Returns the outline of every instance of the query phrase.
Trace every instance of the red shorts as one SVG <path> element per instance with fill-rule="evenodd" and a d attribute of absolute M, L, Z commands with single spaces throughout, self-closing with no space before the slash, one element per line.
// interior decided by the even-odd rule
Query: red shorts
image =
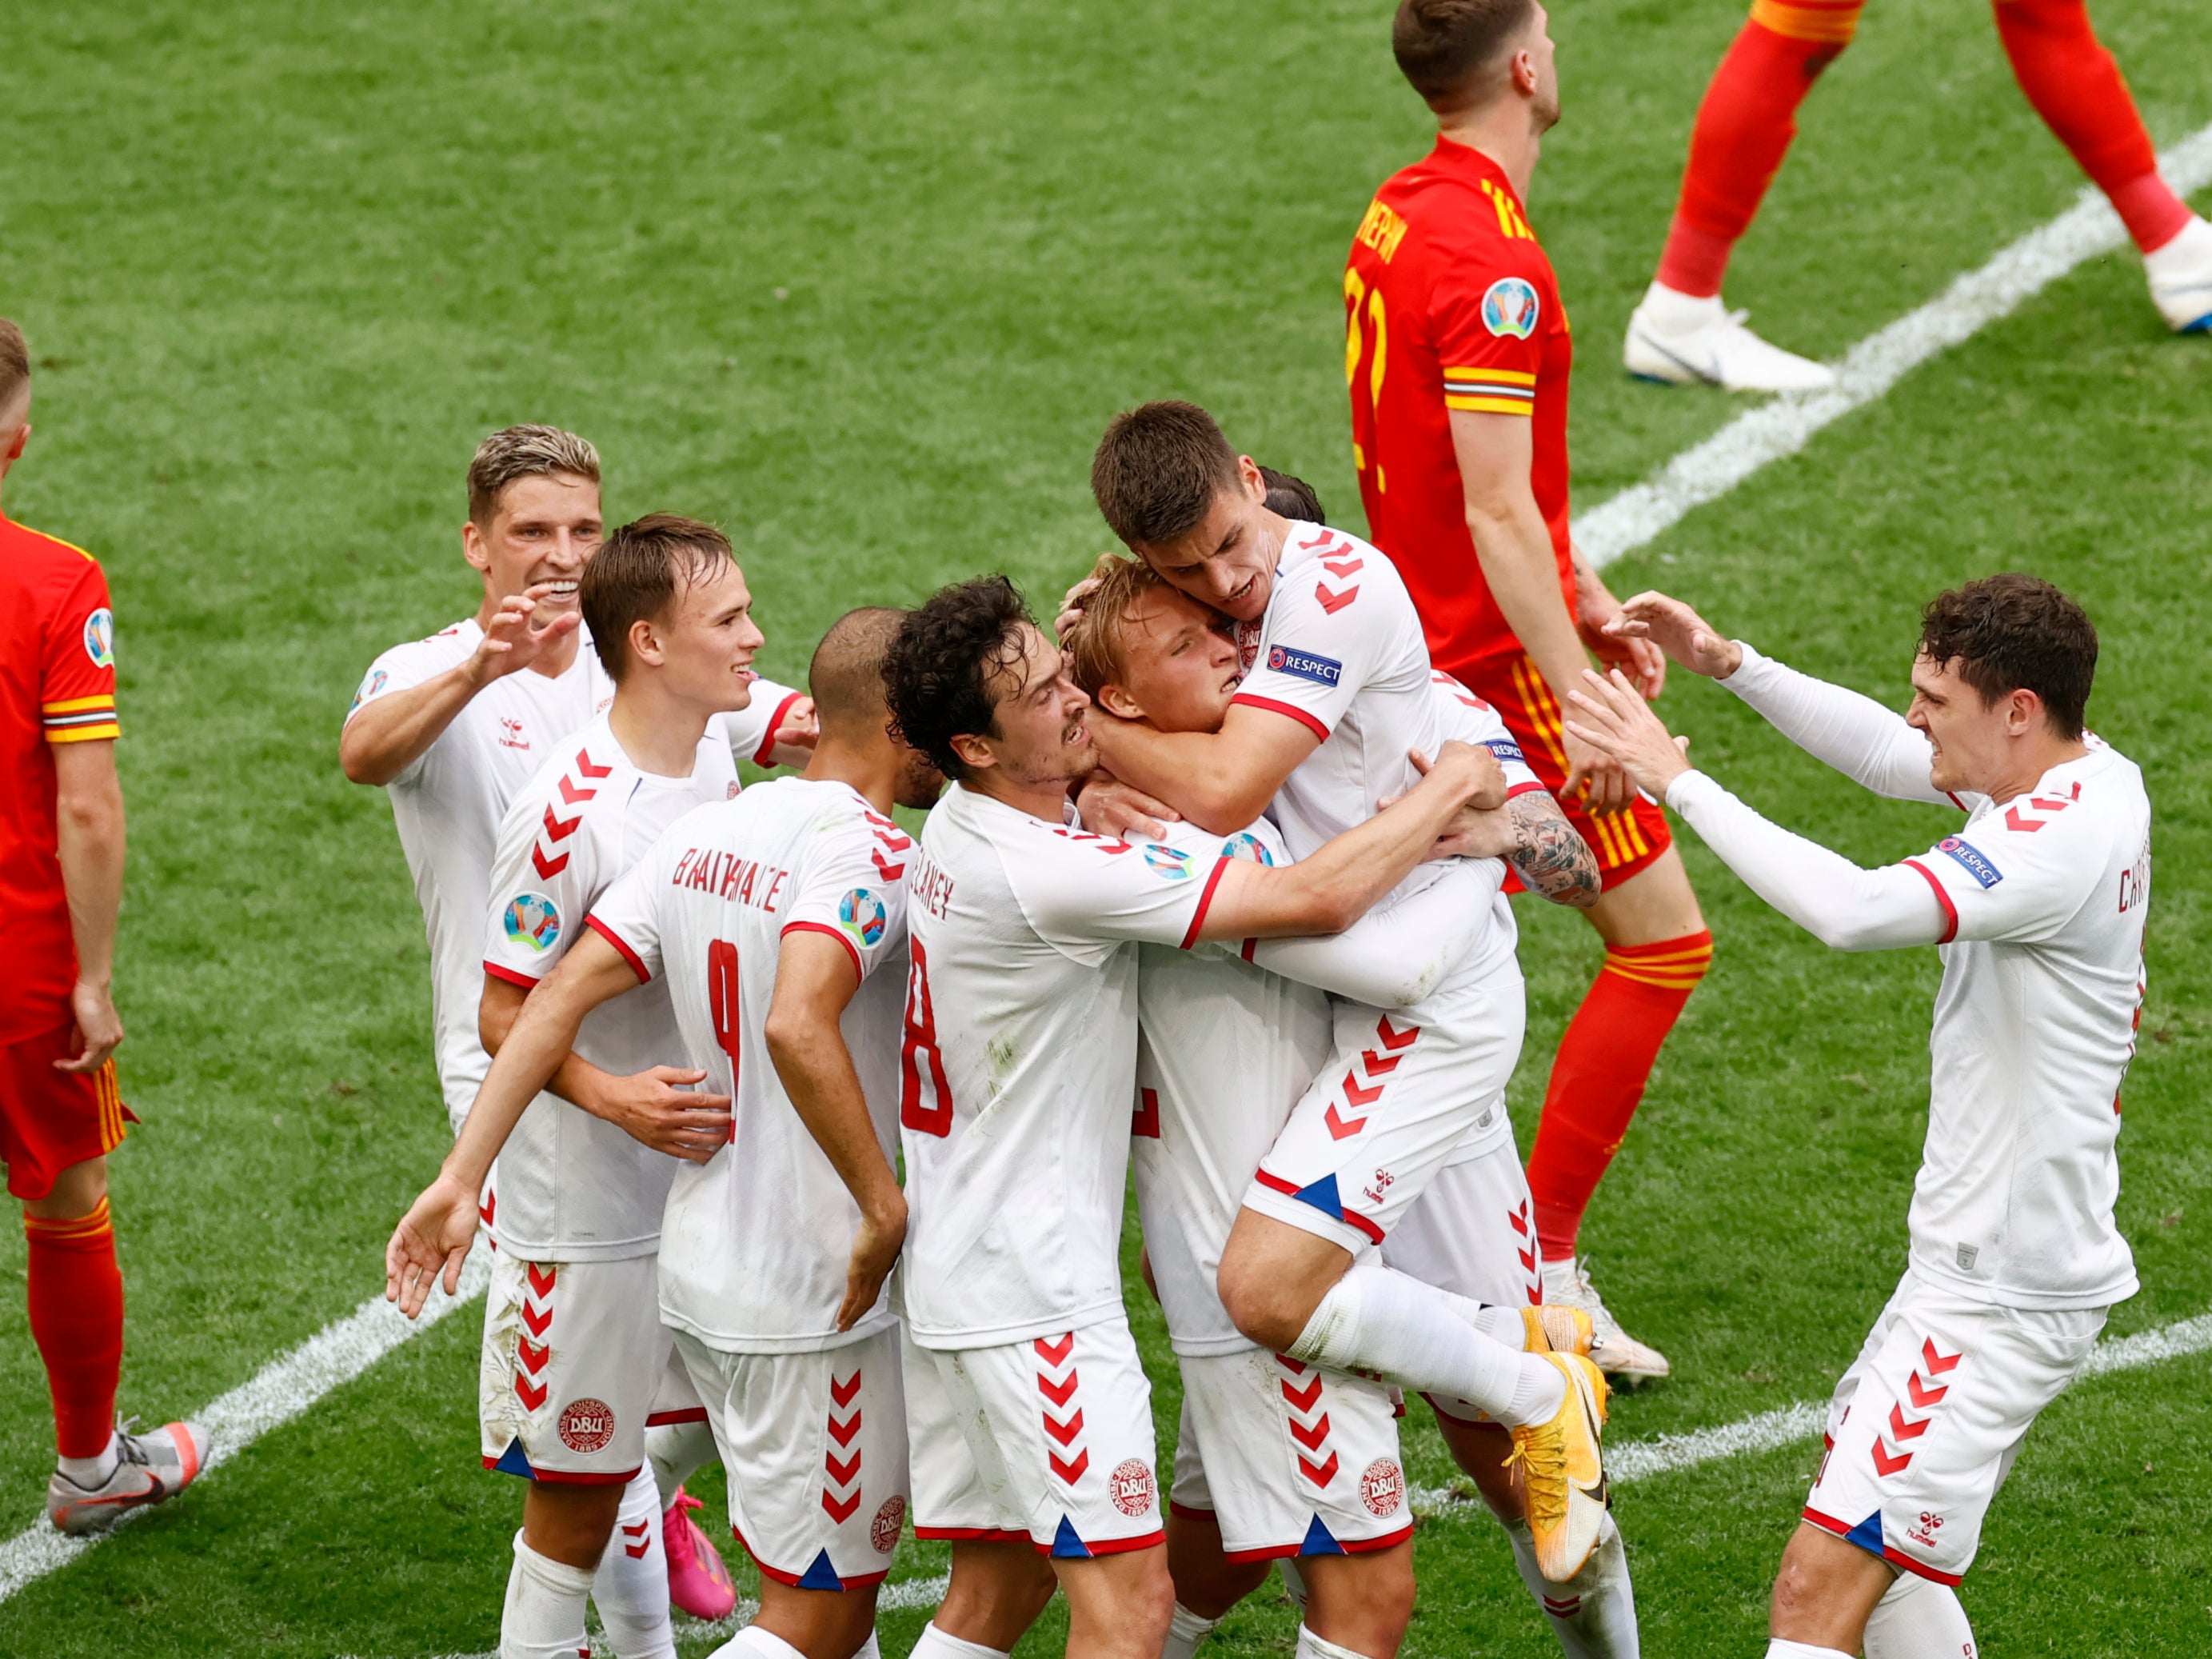
<path fill-rule="evenodd" d="M 1567 817 L 1597 856 L 1604 887 L 1609 890 L 1644 871 L 1671 846 L 1671 832 L 1662 808 L 1639 794 L 1625 810 L 1596 817 L 1563 793 L 1568 769 L 1560 707 L 1532 661 L 1524 655 L 1494 657 L 1455 674 L 1462 683 L 1495 708 L 1521 747 L 1528 765 L 1558 799 Z M 1506 891 L 1522 890 L 1519 880 L 1509 872 Z"/>
<path fill-rule="evenodd" d="M 0 1161 L 6 1163 L 8 1193 L 21 1201 L 45 1198 L 64 1170 L 112 1151 L 125 1138 L 126 1120 L 134 1121 L 120 1100 L 112 1059 L 91 1074 L 58 1071 L 52 1061 L 72 1057 L 81 1050 L 73 1018 L 41 1036 L 0 1045 Z"/>

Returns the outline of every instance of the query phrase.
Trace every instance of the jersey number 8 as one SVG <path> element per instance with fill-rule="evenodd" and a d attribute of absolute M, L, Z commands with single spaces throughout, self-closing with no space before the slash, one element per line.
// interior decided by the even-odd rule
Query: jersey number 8
<path fill-rule="evenodd" d="M 935 1024 L 933 1000 L 927 980 L 926 952 L 919 939 L 909 939 L 910 964 L 902 1054 L 901 1125 L 921 1133 L 938 1137 L 949 1136 L 954 1110 Z"/>

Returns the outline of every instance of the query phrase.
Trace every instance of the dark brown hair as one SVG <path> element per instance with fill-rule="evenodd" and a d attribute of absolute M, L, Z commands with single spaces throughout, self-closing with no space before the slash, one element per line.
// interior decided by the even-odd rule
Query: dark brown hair
<path fill-rule="evenodd" d="M 679 589 L 700 580 L 733 555 L 727 538 L 713 525 L 670 514 L 651 514 L 612 531 L 586 567 L 580 586 L 580 605 L 596 649 L 610 677 L 619 683 L 629 670 L 629 631 L 635 622 L 663 617 Z"/>
<path fill-rule="evenodd" d="M 1262 465 L 1259 468 L 1267 491 L 1265 503 L 1268 510 L 1284 518 L 1325 526 L 1328 523 L 1316 491 L 1304 479 Z"/>
<path fill-rule="evenodd" d="M 896 736 L 928 758 L 947 777 L 959 781 L 970 774 L 951 742 L 957 735 L 995 735 L 997 705 L 1007 693 L 1001 684 L 1012 678 L 1014 695 L 1021 690 L 1027 613 L 1023 598 L 1006 576 L 992 575 L 945 586 L 907 615 L 884 663 L 883 676 Z"/>
<path fill-rule="evenodd" d="M 548 425 L 521 424 L 495 432 L 481 441 L 468 471 L 469 517 L 482 530 L 489 530 L 507 487 L 526 477 L 566 475 L 583 477 L 595 483 L 600 481 L 600 459 L 593 446 L 577 434 Z"/>
<path fill-rule="evenodd" d="M 1207 411 L 1188 402 L 1159 400 L 1120 413 L 1110 422 L 1094 454 L 1091 484 L 1098 508 L 1118 538 L 1131 547 L 1170 544 L 1199 526 L 1217 495 L 1237 485 L 1238 457 Z"/>
<path fill-rule="evenodd" d="M 2051 728 L 2063 738 L 2080 738 L 2099 653 L 2096 630 L 2080 605 L 2056 586 L 2022 573 L 2003 573 L 1972 581 L 1940 594 L 1923 609 L 1918 653 L 1940 667 L 1955 663 L 1958 677 L 1978 693 L 1986 707 L 2015 690 L 2030 690 L 2042 701 Z"/>
<path fill-rule="evenodd" d="M 1480 83 L 1504 62 L 1508 49 L 1525 31 L 1534 13 L 1533 0 L 1401 0 L 1393 24 L 1393 50 L 1401 73 L 1435 112 L 1446 114 L 1482 100 L 1490 90 Z"/>

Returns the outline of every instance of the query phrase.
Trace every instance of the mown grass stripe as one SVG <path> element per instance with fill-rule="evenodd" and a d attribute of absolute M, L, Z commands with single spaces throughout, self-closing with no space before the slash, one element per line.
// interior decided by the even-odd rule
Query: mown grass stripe
<path fill-rule="evenodd" d="M 2007 246 L 1981 267 L 1957 276 L 1942 295 L 1856 343 L 1837 365 L 1838 384 L 1823 393 L 1778 397 L 1738 416 L 1707 439 L 1673 458 L 1649 479 L 1622 491 L 1575 520 L 1571 532 L 1583 553 L 1600 568 L 1652 541 L 1698 507 L 1720 497 L 1765 466 L 1800 452 L 1820 429 L 1843 416 L 1881 397 L 1909 371 L 2000 319 L 2081 264 L 2124 243 L 2124 228 L 2100 191 L 2086 185 L 2075 206 Z M 2176 190 L 2185 195 L 2212 183 L 2212 125 L 2206 125 L 2165 153 L 2160 169 Z"/>

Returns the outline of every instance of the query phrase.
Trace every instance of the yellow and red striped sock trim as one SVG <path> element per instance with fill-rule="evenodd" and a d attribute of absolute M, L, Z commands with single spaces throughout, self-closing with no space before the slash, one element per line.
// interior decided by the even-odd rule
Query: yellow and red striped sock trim
<path fill-rule="evenodd" d="M 1786 39 L 1844 46 L 1854 38 L 1864 0 L 1753 0 L 1750 14 L 1751 21 Z"/>
<path fill-rule="evenodd" d="M 84 1216 L 71 1218 L 46 1218 L 25 1213 L 24 1225 L 27 1240 L 66 1248 L 87 1249 L 113 1238 L 109 1202 L 104 1195 L 94 1210 Z"/>
<path fill-rule="evenodd" d="M 1602 969 L 1638 983 L 1685 992 L 1693 989 L 1709 970 L 1713 953 L 1712 936 L 1709 931 L 1644 945 L 1608 947 Z"/>

